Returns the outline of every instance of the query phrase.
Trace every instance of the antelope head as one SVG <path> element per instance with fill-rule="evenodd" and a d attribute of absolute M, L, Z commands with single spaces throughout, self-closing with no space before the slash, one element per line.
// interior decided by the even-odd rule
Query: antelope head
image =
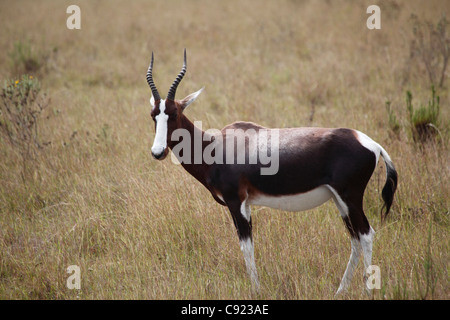
<path fill-rule="evenodd" d="M 152 95 L 150 102 L 152 107 L 151 116 L 155 124 L 156 133 L 151 151 L 154 158 L 158 160 L 162 160 L 168 155 L 168 141 L 170 141 L 171 135 L 174 130 L 180 128 L 182 124 L 183 111 L 187 107 L 197 98 L 203 89 L 203 88 L 187 96 L 181 100 L 175 100 L 176 89 L 186 73 L 186 48 L 184 51 L 184 60 L 183 67 L 171 86 L 167 95 L 166 99 L 161 99 L 153 80 L 152 74 L 154 57 L 152 51 L 152 57 L 150 65 L 147 72 L 147 81 L 151 89 Z"/>

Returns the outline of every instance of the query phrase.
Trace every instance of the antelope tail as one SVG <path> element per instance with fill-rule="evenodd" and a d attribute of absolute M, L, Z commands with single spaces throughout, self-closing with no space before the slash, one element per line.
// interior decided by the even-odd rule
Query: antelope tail
<path fill-rule="evenodd" d="M 381 147 L 381 156 L 383 157 L 386 167 L 386 182 L 382 190 L 382 198 L 384 202 L 383 207 L 381 211 L 381 220 L 383 221 L 389 213 L 391 206 L 393 202 L 394 194 L 397 188 L 398 179 L 398 175 L 396 170 L 387 152 Z M 383 213 L 384 208 L 385 212 Z"/>

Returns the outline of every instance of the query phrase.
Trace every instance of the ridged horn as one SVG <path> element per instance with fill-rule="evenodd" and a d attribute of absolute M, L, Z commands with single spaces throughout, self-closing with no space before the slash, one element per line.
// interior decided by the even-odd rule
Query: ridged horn
<path fill-rule="evenodd" d="M 180 72 L 169 90 L 167 97 L 167 99 L 171 100 L 175 100 L 175 95 L 177 88 L 179 84 L 183 78 L 186 72 L 187 63 L 186 60 L 186 49 L 184 49 L 184 63 L 182 68 Z"/>
<path fill-rule="evenodd" d="M 151 62 L 146 75 L 147 81 L 150 87 L 155 101 L 161 100 L 160 96 L 154 83 L 152 75 L 152 71 L 154 58 L 153 51 L 152 53 L 152 57 Z"/>

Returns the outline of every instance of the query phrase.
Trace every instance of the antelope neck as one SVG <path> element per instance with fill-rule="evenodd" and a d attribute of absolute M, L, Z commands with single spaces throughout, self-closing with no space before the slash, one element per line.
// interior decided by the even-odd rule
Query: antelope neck
<path fill-rule="evenodd" d="M 180 123 L 179 128 L 181 128 L 188 131 L 190 137 L 191 159 L 190 163 L 185 163 L 184 161 L 180 161 L 183 168 L 191 174 L 195 178 L 200 182 L 208 189 L 211 189 L 207 182 L 207 178 L 206 178 L 209 166 L 203 160 L 203 156 L 200 164 L 198 161 L 194 161 L 195 153 L 202 155 L 205 148 L 209 141 L 203 141 L 203 137 L 205 134 L 205 132 L 197 127 L 183 114 L 181 114 Z M 173 132 L 174 131 L 169 129 L 168 136 L 169 138 L 168 145 L 171 150 L 181 141 L 172 141 L 171 137 Z M 198 138 L 202 141 L 200 150 L 196 150 L 194 140 Z"/>

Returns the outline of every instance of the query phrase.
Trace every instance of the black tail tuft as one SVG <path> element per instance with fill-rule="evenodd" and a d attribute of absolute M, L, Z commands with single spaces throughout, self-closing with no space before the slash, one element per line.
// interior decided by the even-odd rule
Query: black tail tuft
<path fill-rule="evenodd" d="M 382 211 L 386 208 L 385 213 L 382 212 L 381 220 L 383 221 L 389 213 L 391 206 L 393 202 L 394 194 L 397 188 L 398 176 L 397 172 L 393 164 L 389 161 L 385 161 L 387 174 L 387 179 L 382 191 L 382 197 L 384 201 L 384 205 L 383 206 Z"/>

